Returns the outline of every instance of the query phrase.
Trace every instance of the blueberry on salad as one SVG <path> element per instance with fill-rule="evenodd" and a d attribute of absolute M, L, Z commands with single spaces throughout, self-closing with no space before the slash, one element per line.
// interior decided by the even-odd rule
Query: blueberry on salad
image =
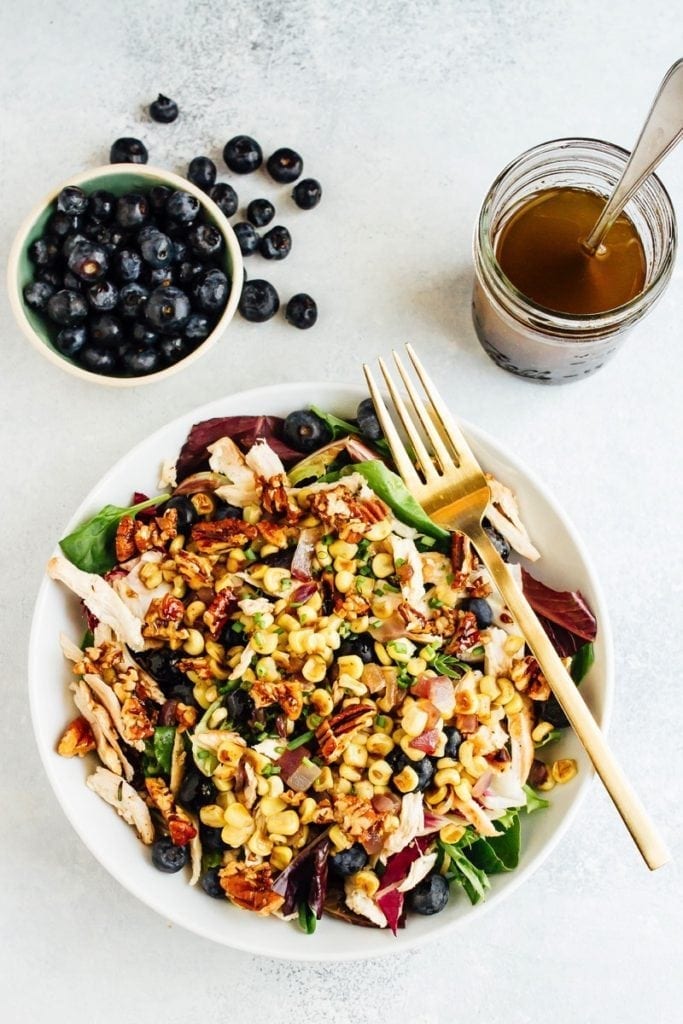
<path fill-rule="evenodd" d="M 361 401 L 357 408 L 356 416 L 360 430 L 363 436 L 372 441 L 377 441 L 383 436 L 383 432 L 377 416 L 374 404 L 370 397 Z"/>
<path fill-rule="evenodd" d="M 181 870 L 189 861 L 189 853 L 187 847 L 174 844 L 170 836 L 164 836 L 154 842 L 151 849 L 152 862 L 158 870 L 167 873 L 175 873 Z"/>
<path fill-rule="evenodd" d="M 449 899 L 449 886 L 447 881 L 442 875 L 433 873 L 416 885 L 409 895 L 409 906 L 412 911 L 421 915 L 431 915 L 439 913 L 446 907 Z"/>
<path fill-rule="evenodd" d="M 287 442 L 296 450 L 303 453 L 310 453 L 328 443 L 332 440 L 332 431 L 325 421 L 310 410 L 296 410 L 286 417 L 283 428 L 283 435 Z"/>
<path fill-rule="evenodd" d="M 176 102 L 160 93 L 155 101 L 150 104 L 149 113 L 152 119 L 157 122 L 166 124 L 174 122 L 178 116 L 179 110 Z"/>

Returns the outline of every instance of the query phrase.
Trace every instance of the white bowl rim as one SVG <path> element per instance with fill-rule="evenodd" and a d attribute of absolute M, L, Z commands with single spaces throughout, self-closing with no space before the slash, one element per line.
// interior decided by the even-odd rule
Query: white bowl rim
<path fill-rule="evenodd" d="M 243 285 L 243 260 L 241 250 L 232 226 L 215 202 L 204 192 L 188 180 L 170 171 L 148 164 L 118 163 L 100 166 L 71 176 L 53 189 L 36 204 L 22 222 L 15 236 L 8 258 L 7 283 L 10 306 L 22 333 L 52 364 L 82 380 L 108 387 L 121 388 L 154 383 L 166 379 L 193 363 L 213 347 L 221 337 L 236 312 Z M 160 179 L 170 187 L 192 194 L 210 211 L 223 235 L 233 267 L 233 272 L 228 303 L 211 333 L 187 356 L 170 366 L 151 374 L 133 377 L 112 377 L 88 371 L 57 353 L 37 335 L 28 319 L 18 284 L 18 265 L 28 235 L 37 218 L 56 198 L 64 187 L 75 185 L 89 184 L 105 177 L 124 172 L 150 178 Z"/>
<path fill-rule="evenodd" d="M 433 918 L 434 929 L 422 935 L 411 935 L 408 928 L 400 933 L 400 943 L 387 942 L 386 947 L 360 953 L 354 949 L 325 952 L 315 946 L 314 938 L 309 949 L 292 954 L 285 947 L 286 943 L 270 940 L 266 921 L 263 935 L 258 944 L 240 939 L 238 924 L 229 939 L 209 927 L 187 922 L 161 901 L 154 900 L 142 887 L 124 878 L 115 857 L 104 858 L 92 851 L 79 819 L 72 816 L 52 767 L 54 752 L 43 747 L 37 728 L 39 694 L 33 682 L 39 671 L 36 649 L 41 607 L 53 582 L 45 575 L 38 590 L 29 639 L 28 679 L 31 720 L 41 760 L 54 793 L 72 827 L 95 858 L 125 889 L 163 917 L 192 932 L 229 948 L 291 962 L 345 962 L 388 957 L 422 946 L 462 927 L 474 911 L 478 917 L 490 910 L 514 891 L 546 860 L 568 830 L 586 796 L 595 774 L 589 763 L 574 781 L 573 800 L 553 832 L 536 854 L 506 876 L 507 884 L 461 917 L 440 923 L 440 917 Z M 234 400 L 284 403 L 289 393 L 300 395 L 305 389 L 318 397 L 324 391 L 337 401 L 367 397 L 367 390 L 361 386 L 323 382 L 293 382 L 262 386 L 233 393 L 190 410 L 165 424 L 133 446 L 104 474 L 76 509 L 61 534 L 66 536 L 91 510 L 91 494 L 105 487 L 122 465 L 145 445 L 153 446 L 169 430 L 220 415 L 231 415 L 226 409 Z M 614 700 L 614 658 L 612 632 L 605 598 L 591 559 L 577 531 L 551 492 L 527 466 L 484 430 L 460 419 L 466 434 L 488 446 L 541 492 L 547 504 L 560 520 L 578 551 L 593 587 L 594 611 L 599 623 L 605 663 L 601 689 L 603 708 L 597 719 L 602 731 L 607 734 Z"/>

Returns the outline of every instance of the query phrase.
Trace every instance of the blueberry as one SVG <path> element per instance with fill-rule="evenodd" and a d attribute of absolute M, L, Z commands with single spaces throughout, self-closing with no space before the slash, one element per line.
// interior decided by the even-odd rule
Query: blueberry
<path fill-rule="evenodd" d="M 83 232 L 87 239 L 103 247 L 108 254 L 114 252 L 116 247 L 112 242 L 112 230 L 110 226 L 96 221 L 87 221 L 83 226 Z"/>
<path fill-rule="evenodd" d="M 90 344 L 86 344 L 78 353 L 78 361 L 84 368 L 93 372 L 104 375 L 111 375 L 116 371 L 118 363 L 116 352 L 112 349 L 104 349 L 98 346 Z"/>
<path fill-rule="evenodd" d="M 118 311 L 123 318 L 130 319 L 134 319 L 142 315 L 143 308 L 149 296 L 149 291 L 137 282 L 131 282 L 124 285 L 121 289 L 119 294 Z"/>
<path fill-rule="evenodd" d="M 67 262 L 69 257 L 73 250 L 79 243 L 88 241 L 85 235 L 81 232 L 77 232 L 66 236 L 62 244 L 62 255 Z"/>
<path fill-rule="evenodd" d="M 179 335 L 174 335 L 166 337 L 162 337 L 159 342 L 159 346 L 165 361 L 169 365 L 173 365 L 185 357 L 191 351 L 190 344 L 186 339 Z"/>
<path fill-rule="evenodd" d="M 283 428 L 284 438 L 291 447 L 303 453 L 309 453 L 332 441 L 332 432 L 329 426 L 318 416 L 309 410 L 295 410 L 286 417 Z M 245 288 L 249 287 L 248 283 Z"/>
<path fill-rule="evenodd" d="M 235 726 L 239 726 L 243 725 L 252 718 L 255 710 L 254 700 L 243 690 L 239 689 L 230 693 L 226 700 L 226 705 L 229 719 Z"/>
<path fill-rule="evenodd" d="M 171 265 L 164 267 L 152 267 L 148 264 L 143 264 L 143 268 L 141 273 L 140 282 L 151 291 L 160 288 L 167 288 L 176 283 L 176 274 L 174 269 Z"/>
<path fill-rule="evenodd" d="M 206 339 L 211 331 L 211 323 L 206 315 L 199 313 L 192 313 L 184 328 L 184 333 L 190 342 L 197 343 Z"/>
<path fill-rule="evenodd" d="M 160 230 L 156 223 L 150 222 L 146 222 L 137 232 L 135 239 L 138 249 L 142 243 L 148 239 L 150 239 L 160 233 Z"/>
<path fill-rule="evenodd" d="M 564 728 L 568 726 L 569 722 L 566 715 L 555 696 L 551 695 L 549 699 L 541 705 L 540 712 L 542 716 L 542 720 L 549 722 L 555 728 Z"/>
<path fill-rule="evenodd" d="M 478 629 L 485 629 L 491 626 L 493 621 L 493 611 L 490 604 L 484 598 L 468 598 L 462 603 L 461 607 L 463 611 L 468 611 L 474 614 L 476 619 Z"/>
<path fill-rule="evenodd" d="M 179 284 L 186 285 L 190 284 L 197 276 L 204 271 L 204 264 L 196 260 L 183 260 L 178 267 L 177 276 Z"/>
<path fill-rule="evenodd" d="M 104 276 L 108 268 L 108 257 L 104 248 L 91 241 L 85 240 L 78 243 L 72 248 L 67 261 L 69 269 L 81 279 L 88 282 L 97 280 Z"/>
<path fill-rule="evenodd" d="M 252 322 L 265 322 L 276 314 L 279 308 L 279 298 L 275 289 L 270 283 L 264 280 L 257 279 L 249 281 L 245 284 L 240 298 L 239 309 L 242 316 Z"/>
<path fill-rule="evenodd" d="M 199 830 L 199 835 L 203 851 L 207 853 L 220 853 L 227 848 L 222 839 L 222 829 L 204 825 L 200 821 Z"/>
<path fill-rule="evenodd" d="M 290 233 L 286 227 L 278 225 L 269 230 L 263 237 L 260 244 L 260 251 L 262 256 L 267 259 L 281 260 L 286 258 L 291 251 L 292 245 L 292 241 Z"/>
<path fill-rule="evenodd" d="M 187 536 L 192 527 L 199 519 L 198 513 L 189 497 L 182 495 L 171 497 L 163 506 L 164 513 L 173 509 L 176 511 L 177 523 L 177 532 Z"/>
<path fill-rule="evenodd" d="M 121 354 L 121 361 L 123 369 L 134 376 L 143 376 L 157 371 L 162 368 L 162 355 L 155 346 L 137 346 L 131 345 L 124 348 Z"/>
<path fill-rule="evenodd" d="M 55 264 L 60 254 L 60 243 L 57 237 L 44 236 L 33 241 L 28 248 L 28 255 L 30 260 L 38 267 L 48 267 Z"/>
<path fill-rule="evenodd" d="M 128 193 L 118 198 L 116 212 L 116 222 L 121 228 L 128 230 L 140 227 L 147 221 L 149 214 L 149 203 L 146 197 L 140 193 Z"/>
<path fill-rule="evenodd" d="M 238 222 L 232 226 L 243 256 L 247 256 L 251 255 L 257 251 L 259 247 L 259 237 L 253 226 L 247 222 Z"/>
<path fill-rule="evenodd" d="M 220 182 L 212 186 L 209 190 L 208 195 L 216 204 L 224 215 L 228 218 L 234 215 L 238 207 L 239 202 L 237 194 L 232 186 L 227 183 Z"/>
<path fill-rule="evenodd" d="M 114 274 L 118 280 L 125 283 L 138 280 L 143 266 L 141 255 L 136 251 L 131 249 L 122 249 L 115 255 L 113 269 Z"/>
<path fill-rule="evenodd" d="M 141 321 L 135 323 L 133 327 L 132 334 L 133 341 L 139 346 L 146 345 L 156 345 L 160 339 L 158 333 Z"/>
<path fill-rule="evenodd" d="M 208 896 L 218 899 L 223 899 L 227 896 L 220 883 L 220 867 L 215 866 L 209 869 L 200 877 L 200 883 L 203 890 Z"/>
<path fill-rule="evenodd" d="M 80 228 L 82 219 L 80 216 L 70 215 L 62 211 L 57 210 L 49 220 L 47 226 L 49 232 L 63 239 L 70 233 L 74 233 Z"/>
<path fill-rule="evenodd" d="M 294 182 L 301 174 L 303 170 L 303 161 L 299 154 L 286 146 L 275 151 L 269 158 L 266 166 L 269 173 L 272 178 L 279 183 L 286 184 Z"/>
<path fill-rule="evenodd" d="M 169 187 L 162 185 L 154 185 L 150 190 L 148 196 L 151 209 L 156 213 L 160 214 L 164 212 L 166 203 L 172 191 Z"/>
<path fill-rule="evenodd" d="M 86 318 L 88 311 L 87 303 L 84 297 L 75 291 L 63 289 L 50 296 L 46 308 L 48 317 L 55 323 L 61 326 L 73 326 Z"/>
<path fill-rule="evenodd" d="M 286 307 L 285 314 L 286 320 L 294 326 L 300 329 L 307 329 L 311 327 L 316 323 L 318 314 L 317 305 L 311 296 L 305 293 L 298 293 L 289 300 Z"/>
<path fill-rule="evenodd" d="M 186 809 L 197 812 L 204 806 L 216 803 L 217 789 L 211 779 L 194 770 L 190 770 L 185 775 L 178 793 L 178 802 Z"/>
<path fill-rule="evenodd" d="M 193 254 L 205 260 L 207 260 L 218 255 L 221 251 L 223 246 L 223 239 L 220 231 L 213 225 L 204 223 L 194 224 L 189 231 L 187 236 L 189 245 Z"/>
<path fill-rule="evenodd" d="M 360 843 L 356 843 L 348 848 L 330 856 L 328 860 L 329 869 L 334 874 L 340 877 L 347 877 L 354 874 L 363 869 L 368 862 L 368 855 L 363 847 Z"/>
<path fill-rule="evenodd" d="M 297 206 L 304 210 L 308 210 L 317 206 L 320 201 L 322 194 L 322 189 L 320 184 L 316 179 L 308 178 L 298 182 L 292 192 L 292 196 Z"/>
<path fill-rule="evenodd" d="M 167 648 L 156 649 L 152 648 L 135 654 L 136 660 L 148 674 L 154 678 L 166 696 L 169 696 L 171 687 L 182 685 L 188 681 L 186 676 L 177 666 L 178 662 L 185 656 L 182 651 L 174 652 Z"/>
<path fill-rule="evenodd" d="M 62 288 L 62 276 L 56 268 L 42 268 L 37 271 L 37 281 L 49 285 L 53 290 L 58 290 Z"/>
<path fill-rule="evenodd" d="M 104 349 L 115 349 L 123 339 L 123 327 L 120 320 L 116 317 L 109 313 L 104 313 L 93 318 L 90 323 L 90 337 L 93 344 Z"/>
<path fill-rule="evenodd" d="M 151 266 L 156 268 L 161 267 L 166 267 L 172 260 L 174 252 L 174 245 L 170 238 L 166 235 L 157 230 L 140 241 L 140 252 L 143 259 Z"/>
<path fill-rule="evenodd" d="M 370 397 L 361 401 L 358 406 L 356 416 L 360 430 L 364 437 L 370 440 L 377 441 L 384 435 L 376 414 L 374 403 Z"/>
<path fill-rule="evenodd" d="M 87 342 L 87 331 L 84 326 L 80 325 L 79 326 L 67 327 L 62 328 L 57 334 L 55 340 L 55 347 L 64 355 L 69 358 L 74 358 Z"/>
<path fill-rule="evenodd" d="M 242 519 L 243 515 L 243 509 L 225 502 L 221 500 L 215 510 L 212 518 L 215 520 L 238 519 Z"/>
<path fill-rule="evenodd" d="M 434 774 L 434 765 L 427 756 L 418 761 L 411 761 L 399 747 L 395 747 L 385 758 L 392 769 L 392 776 L 399 775 L 407 765 L 415 771 L 417 778 L 417 783 L 412 791 L 424 791 L 429 785 Z M 392 787 L 396 792 L 400 792 L 393 782 L 393 777 L 391 783 Z"/>
<path fill-rule="evenodd" d="M 502 560 L 508 562 L 511 551 L 510 546 L 507 541 L 499 531 L 492 527 L 488 520 L 484 519 L 482 524 L 491 542 L 498 552 Z"/>
<path fill-rule="evenodd" d="M 424 757 L 420 761 L 412 762 L 412 766 L 416 773 L 418 778 L 417 790 L 422 792 L 427 789 L 431 782 L 435 771 L 434 762 L 428 757 Z"/>
<path fill-rule="evenodd" d="M 256 227 L 263 227 L 271 222 L 275 214 L 275 209 L 273 205 L 268 199 L 258 198 L 251 201 L 247 207 L 247 219 Z"/>
<path fill-rule="evenodd" d="M 446 726 L 443 731 L 447 738 L 444 750 L 443 756 L 448 758 L 457 759 L 459 750 L 463 737 L 457 728 Z"/>
<path fill-rule="evenodd" d="M 88 211 L 92 220 L 102 223 L 109 223 L 113 218 L 116 205 L 116 198 L 112 193 L 106 190 L 97 190 L 90 195 Z"/>
<path fill-rule="evenodd" d="M 87 298 L 91 308 L 97 312 L 110 312 L 115 308 L 119 297 L 119 292 L 115 285 L 108 279 L 103 279 L 92 284 L 87 290 Z"/>
<path fill-rule="evenodd" d="M 352 634 L 342 640 L 337 652 L 338 657 L 353 655 L 357 656 L 366 664 L 375 661 L 375 641 L 369 633 L 360 633 L 358 634 Z"/>
<path fill-rule="evenodd" d="M 178 224 L 182 224 L 186 225 L 192 223 L 195 219 L 200 209 L 199 199 L 187 192 L 179 190 L 172 193 L 167 200 L 165 209 L 167 215 L 170 219 Z"/>
<path fill-rule="evenodd" d="M 198 274 L 191 284 L 189 289 L 197 307 L 206 313 L 214 313 L 221 312 L 225 307 L 230 290 L 230 284 L 222 270 L 215 269 L 205 270 Z"/>
<path fill-rule="evenodd" d="M 41 312 L 45 311 L 47 306 L 48 301 L 54 292 L 54 287 L 46 282 L 42 281 L 35 281 L 24 287 L 23 294 L 24 300 L 27 306 L 34 311 Z"/>
<path fill-rule="evenodd" d="M 205 156 L 197 156 L 192 159 L 189 164 L 187 176 L 189 180 L 199 188 L 206 191 L 214 185 L 216 178 L 216 166 L 212 160 Z"/>
<path fill-rule="evenodd" d="M 189 258 L 189 248 L 185 239 L 176 237 L 172 241 L 172 263 L 179 264 Z"/>
<path fill-rule="evenodd" d="M 408 906 L 413 912 L 423 915 L 432 915 L 441 912 L 448 903 L 449 895 L 449 886 L 445 878 L 440 873 L 432 873 L 416 885 L 408 894 Z"/>
<path fill-rule="evenodd" d="M 263 159 L 261 147 L 253 138 L 245 135 L 239 135 L 230 139 L 226 144 L 223 151 L 223 158 L 229 169 L 236 173 L 243 174 L 253 172 L 261 166 Z"/>
<path fill-rule="evenodd" d="M 66 186 L 59 194 L 57 200 L 57 210 L 69 215 L 81 215 L 85 213 L 88 205 L 88 198 L 82 189 L 76 186 Z"/>
<path fill-rule="evenodd" d="M 70 271 L 67 271 L 62 278 L 63 287 L 68 290 L 79 292 L 83 292 L 83 283 L 82 279 L 78 277 Z"/>
<path fill-rule="evenodd" d="M 112 145 L 110 151 L 110 163 L 123 163 L 146 164 L 148 160 L 148 153 L 146 147 L 140 140 L 130 137 L 123 137 L 116 140 Z"/>
<path fill-rule="evenodd" d="M 174 333 L 186 324 L 191 312 L 190 304 L 186 294 L 175 286 L 156 288 L 150 295 L 146 303 L 144 311 L 146 320 L 155 328 L 166 334 Z"/>
<path fill-rule="evenodd" d="M 172 123 L 178 116 L 179 110 L 176 102 L 162 94 L 158 94 L 157 99 L 150 104 L 149 113 L 152 119 L 159 123 Z"/>
<path fill-rule="evenodd" d="M 242 632 L 238 632 L 235 628 L 235 623 L 229 620 L 222 629 L 220 637 L 221 644 L 228 650 L 233 647 L 238 646 L 243 646 L 246 641 Z"/>
<path fill-rule="evenodd" d="M 172 873 L 180 871 L 189 861 L 189 851 L 187 845 L 179 846 L 174 844 L 170 837 L 164 836 L 152 844 L 151 850 L 152 862 L 157 869 L 163 872 Z"/>

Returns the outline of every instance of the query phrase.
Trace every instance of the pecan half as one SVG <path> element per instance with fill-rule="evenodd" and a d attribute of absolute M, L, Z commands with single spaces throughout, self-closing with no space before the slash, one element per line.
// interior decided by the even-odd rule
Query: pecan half
<path fill-rule="evenodd" d="M 82 716 L 78 716 L 68 725 L 59 742 L 57 749 L 59 755 L 65 757 L 82 757 L 96 748 L 96 742 L 90 726 L 86 719 Z"/>
<path fill-rule="evenodd" d="M 172 842 L 177 846 L 187 845 L 197 834 L 197 830 L 189 817 L 183 809 L 176 805 L 172 792 L 161 778 L 146 778 L 145 783 L 146 789 L 153 804 L 159 811 L 168 829 Z"/>
<path fill-rule="evenodd" d="M 272 873 L 269 864 L 248 865 L 243 862 L 233 861 L 219 872 L 220 884 L 229 899 L 238 906 L 264 916 L 272 913 L 280 908 L 285 899 L 272 891 Z"/>
<path fill-rule="evenodd" d="M 117 560 L 120 563 L 127 561 L 135 556 L 137 552 L 135 544 L 135 522 L 132 516 L 123 516 L 118 524 L 115 539 L 115 552 Z"/>
<path fill-rule="evenodd" d="M 191 538 L 200 552 L 204 553 L 219 554 L 233 548 L 245 546 L 257 536 L 258 532 L 255 526 L 238 519 L 228 519 L 215 521 L 199 522 L 192 527 Z"/>
<path fill-rule="evenodd" d="M 349 734 L 362 724 L 366 723 L 368 719 L 373 713 L 373 708 L 360 704 L 347 706 L 323 721 L 316 730 L 316 738 L 319 744 L 321 757 L 329 764 L 333 762 L 342 753 L 350 738 Z"/>
<path fill-rule="evenodd" d="M 226 587 L 217 593 L 203 615 L 203 620 L 208 629 L 211 636 L 215 639 L 219 637 L 231 613 L 237 608 L 237 600 L 230 588 Z"/>
<path fill-rule="evenodd" d="M 479 641 L 479 635 L 475 614 L 469 611 L 458 611 L 453 634 L 448 642 L 445 651 L 448 654 L 456 655 L 461 654 L 477 645 Z"/>

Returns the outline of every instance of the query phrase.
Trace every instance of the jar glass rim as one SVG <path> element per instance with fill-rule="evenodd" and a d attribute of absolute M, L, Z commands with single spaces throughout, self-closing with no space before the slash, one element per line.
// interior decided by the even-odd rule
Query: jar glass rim
<path fill-rule="evenodd" d="M 562 313 L 536 303 L 519 290 L 503 271 L 495 255 L 490 237 L 491 230 L 490 209 L 497 192 L 511 174 L 531 159 L 547 152 L 584 148 L 619 158 L 625 164 L 631 152 L 616 144 L 589 137 L 569 137 L 553 139 L 529 148 L 507 164 L 494 180 L 488 190 L 481 207 L 477 223 L 476 239 L 486 260 L 487 268 L 497 284 L 523 316 L 542 315 L 546 328 L 571 331 L 577 328 L 598 330 L 628 320 L 630 315 L 637 313 L 645 302 L 654 302 L 667 282 L 671 270 L 677 247 L 677 226 L 672 201 L 661 179 L 654 173 L 648 176 L 630 202 L 636 201 L 642 190 L 648 187 L 653 194 L 659 208 L 664 215 L 668 231 L 661 263 L 652 279 L 640 293 L 625 303 L 606 311 L 584 314 Z"/>

